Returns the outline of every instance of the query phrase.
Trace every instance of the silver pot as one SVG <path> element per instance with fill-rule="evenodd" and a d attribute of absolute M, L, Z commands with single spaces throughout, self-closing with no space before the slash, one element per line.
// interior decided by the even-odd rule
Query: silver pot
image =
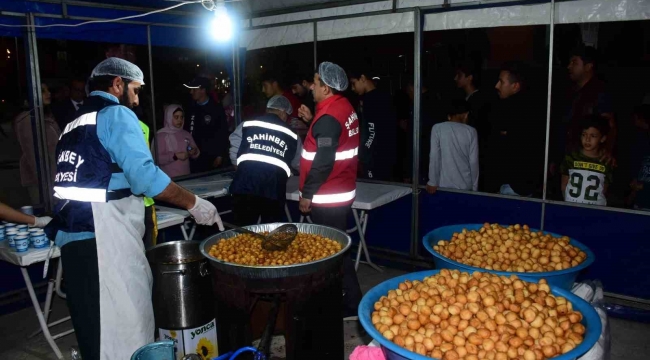
<path fill-rule="evenodd" d="M 175 241 L 161 244 L 147 250 L 146 255 L 151 267 L 154 281 L 153 288 L 153 298 L 154 314 L 157 327 L 167 329 L 185 329 L 200 326 L 215 318 L 213 293 L 208 263 L 199 250 L 199 241 Z"/>
<path fill-rule="evenodd" d="M 239 234 L 234 230 L 225 231 L 210 237 L 203 241 L 200 246 L 200 252 L 209 260 L 212 267 L 219 271 L 239 276 L 246 279 L 277 279 L 310 274 L 337 264 L 338 260 L 347 252 L 351 245 L 351 238 L 344 232 L 330 227 L 306 223 L 294 223 L 298 228 L 299 233 L 317 234 L 335 241 L 341 244 L 342 250 L 337 253 L 321 259 L 305 263 L 282 266 L 253 266 L 237 264 L 223 261 L 209 255 L 210 248 L 221 240 L 231 238 Z M 271 224 L 264 224 L 243 227 L 255 232 L 270 232 L 285 223 L 273 223 Z"/>

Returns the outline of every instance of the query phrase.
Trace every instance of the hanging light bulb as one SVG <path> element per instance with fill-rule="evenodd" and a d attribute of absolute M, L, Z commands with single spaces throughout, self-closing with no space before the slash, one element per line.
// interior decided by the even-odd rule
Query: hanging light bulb
<path fill-rule="evenodd" d="M 226 9 L 224 1 L 219 1 L 216 6 L 214 11 L 215 17 L 212 21 L 210 29 L 214 38 L 218 41 L 224 42 L 230 40 L 233 34 L 233 30 L 232 21 Z"/>

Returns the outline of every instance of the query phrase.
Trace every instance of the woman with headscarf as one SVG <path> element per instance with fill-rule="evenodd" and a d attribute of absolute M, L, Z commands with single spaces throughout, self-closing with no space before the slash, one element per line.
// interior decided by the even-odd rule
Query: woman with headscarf
<path fill-rule="evenodd" d="M 200 152 L 191 134 L 183 129 L 184 121 L 184 112 L 181 106 L 176 104 L 170 104 L 165 108 L 164 115 L 165 127 L 158 131 L 156 136 L 157 150 L 157 157 L 159 166 L 168 176 L 173 177 L 181 176 L 190 174 L 190 167 L 189 158 L 195 159 L 199 157 Z"/>
<path fill-rule="evenodd" d="M 31 204 L 37 204 L 41 202 L 38 174 L 36 160 L 36 148 L 34 142 L 30 111 L 25 111 L 17 116 L 13 122 L 13 128 L 17 137 L 22 153 L 20 160 L 20 167 L 21 183 L 23 187 L 26 187 L 29 193 Z M 47 85 L 41 83 L 44 119 L 44 128 L 46 136 L 46 149 L 51 173 L 50 176 L 53 180 L 56 172 L 56 146 L 58 142 L 61 131 L 50 109 L 51 99 L 51 94 Z M 31 111 L 39 111 L 37 108 Z"/>

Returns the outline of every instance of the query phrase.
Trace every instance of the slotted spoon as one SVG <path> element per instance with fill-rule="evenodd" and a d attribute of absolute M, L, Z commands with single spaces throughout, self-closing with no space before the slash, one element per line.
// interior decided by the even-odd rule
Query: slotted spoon
<path fill-rule="evenodd" d="M 298 231 L 296 226 L 292 224 L 288 224 L 282 225 L 272 231 L 266 236 L 232 224 L 222 221 L 223 225 L 239 232 L 255 236 L 262 240 L 262 248 L 269 251 L 279 251 L 284 250 L 293 242 L 297 235 Z"/>

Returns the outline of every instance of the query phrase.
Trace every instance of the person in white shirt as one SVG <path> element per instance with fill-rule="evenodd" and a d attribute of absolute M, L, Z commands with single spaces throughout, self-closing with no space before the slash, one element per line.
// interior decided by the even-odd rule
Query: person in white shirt
<path fill-rule="evenodd" d="M 454 100 L 450 109 L 447 122 L 435 124 L 431 132 L 431 144 L 429 170 L 429 180 L 426 187 L 427 193 L 434 194 L 439 187 L 446 188 L 477 191 L 479 175 L 479 162 L 478 158 L 479 152 L 477 134 L 476 130 L 467 124 L 469 112 L 469 104 L 463 100 Z"/>

